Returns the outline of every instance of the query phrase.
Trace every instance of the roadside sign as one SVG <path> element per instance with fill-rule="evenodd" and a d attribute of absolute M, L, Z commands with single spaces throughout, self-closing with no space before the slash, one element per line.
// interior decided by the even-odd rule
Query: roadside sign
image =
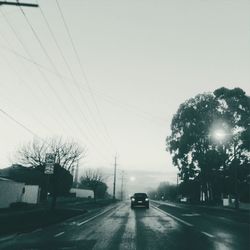
<path fill-rule="evenodd" d="M 46 153 L 45 160 L 46 166 L 45 164 L 45 169 L 44 173 L 47 174 L 53 174 L 54 172 L 55 156 L 55 154 L 51 153 Z"/>
<path fill-rule="evenodd" d="M 46 164 L 44 173 L 47 174 L 53 174 L 54 172 L 54 164 Z"/>

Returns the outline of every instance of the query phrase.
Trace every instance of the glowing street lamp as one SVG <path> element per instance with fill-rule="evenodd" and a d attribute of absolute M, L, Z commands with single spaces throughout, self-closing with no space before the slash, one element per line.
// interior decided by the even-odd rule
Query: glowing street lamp
<path fill-rule="evenodd" d="M 215 128 L 217 129 L 213 129 L 211 133 L 211 136 L 215 143 L 224 143 L 230 139 L 231 135 L 226 129 L 222 128 Z"/>
<path fill-rule="evenodd" d="M 225 131 L 221 129 L 217 129 L 219 130 L 215 130 L 213 135 L 215 139 L 219 141 L 223 141 L 226 137 L 227 135 Z"/>
<path fill-rule="evenodd" d="M 133 176 L 132 176 L 128 179 L 132 182 L 133 182 L 137 179 Z"/>

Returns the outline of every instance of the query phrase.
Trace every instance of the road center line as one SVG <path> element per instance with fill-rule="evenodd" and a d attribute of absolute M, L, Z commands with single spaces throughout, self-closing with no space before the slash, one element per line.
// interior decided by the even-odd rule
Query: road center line
<path fill-rule="evenodd" d="M 186 226 L 193 227 L 193 225 L 175 216 L 166 212 L 167 211 L 162 210 L 158 208 L 153 205 L 151 205 L 153 208 L 159 211 L 164 214 L 165 214 L 174 219 L 177 220 L 177 221 L 182 223 L 186 225 Z"/>
<path fill-rule="evenodd" d="M 211 238 L 212 238 L 216 237 L 206 232 L 202 231 L 201 233 Z"/>
<path fill-rule="evenodd" d="M 187 217 L 200 216 L 200 214 L 196 213 L 185 213 L 187 214 L 183 214 L 181 215 Z"/>
<path fill-rule="evenodd" d="M 11 240 L 15 238 L 15 237 L 19 235 L 16 233 L 15 234 L 4 236 L 6 237 L 1 237 L 0 240 L 0 242 Z"/>
<path fill-rule="evenodd" d="M 54 236 L 54 237 L 58 237 L 64 234 L 66 232 L 61 232 L 55 235 Z"/>
<path fill-rule="evenodd" d="M 30 233 L 35 233 L 39 232 L 43 230 L 42 228 L 39 228 L 35 230 Z"/>

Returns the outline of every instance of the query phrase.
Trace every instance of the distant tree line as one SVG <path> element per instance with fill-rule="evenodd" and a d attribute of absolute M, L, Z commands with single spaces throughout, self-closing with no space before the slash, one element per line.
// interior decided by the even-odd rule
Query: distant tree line
<path fill-rule="evenodd" d="M 197 202 L 201 201 L 215 203 L 221 202 L 222 198 L 229 195 L 233 197 L 237 201 L 250 201 L 250 98 L 242 89 L 238 88 L 230 89 L 224 88 L 220 88 L 211 93 L 200 94 L 182 103 L 172 120 L 171 127 L 171 135 L 166 140 L 167 150 L 171 153 L 173 164 L 178 167 L 181 181 L 178 192 L 192 201 Z"/>
<path fill-rule="evenodd" d="M 152 199 L 159 200 L 163 200 L 176 201 L 177 199 L 178 194 L 178 190 L 177 185 L 169 183 L 170 182 L 161 182 L 157 188 L 155 189 L 150 190 L 148 193 L 149 198 Z"/>

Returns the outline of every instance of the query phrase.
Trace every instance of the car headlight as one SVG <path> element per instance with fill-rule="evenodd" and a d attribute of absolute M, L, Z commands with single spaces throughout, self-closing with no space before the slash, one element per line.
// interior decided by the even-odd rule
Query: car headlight
<path fill-rule="evenodd" d="M 149 199 L 147 198 L 145 198 L 145 201 L 149 201 Z"/>
<path fill-rule="evenodd" d="M 135 201 L 135 199 L 133 198 L 130 200 Z"/>

